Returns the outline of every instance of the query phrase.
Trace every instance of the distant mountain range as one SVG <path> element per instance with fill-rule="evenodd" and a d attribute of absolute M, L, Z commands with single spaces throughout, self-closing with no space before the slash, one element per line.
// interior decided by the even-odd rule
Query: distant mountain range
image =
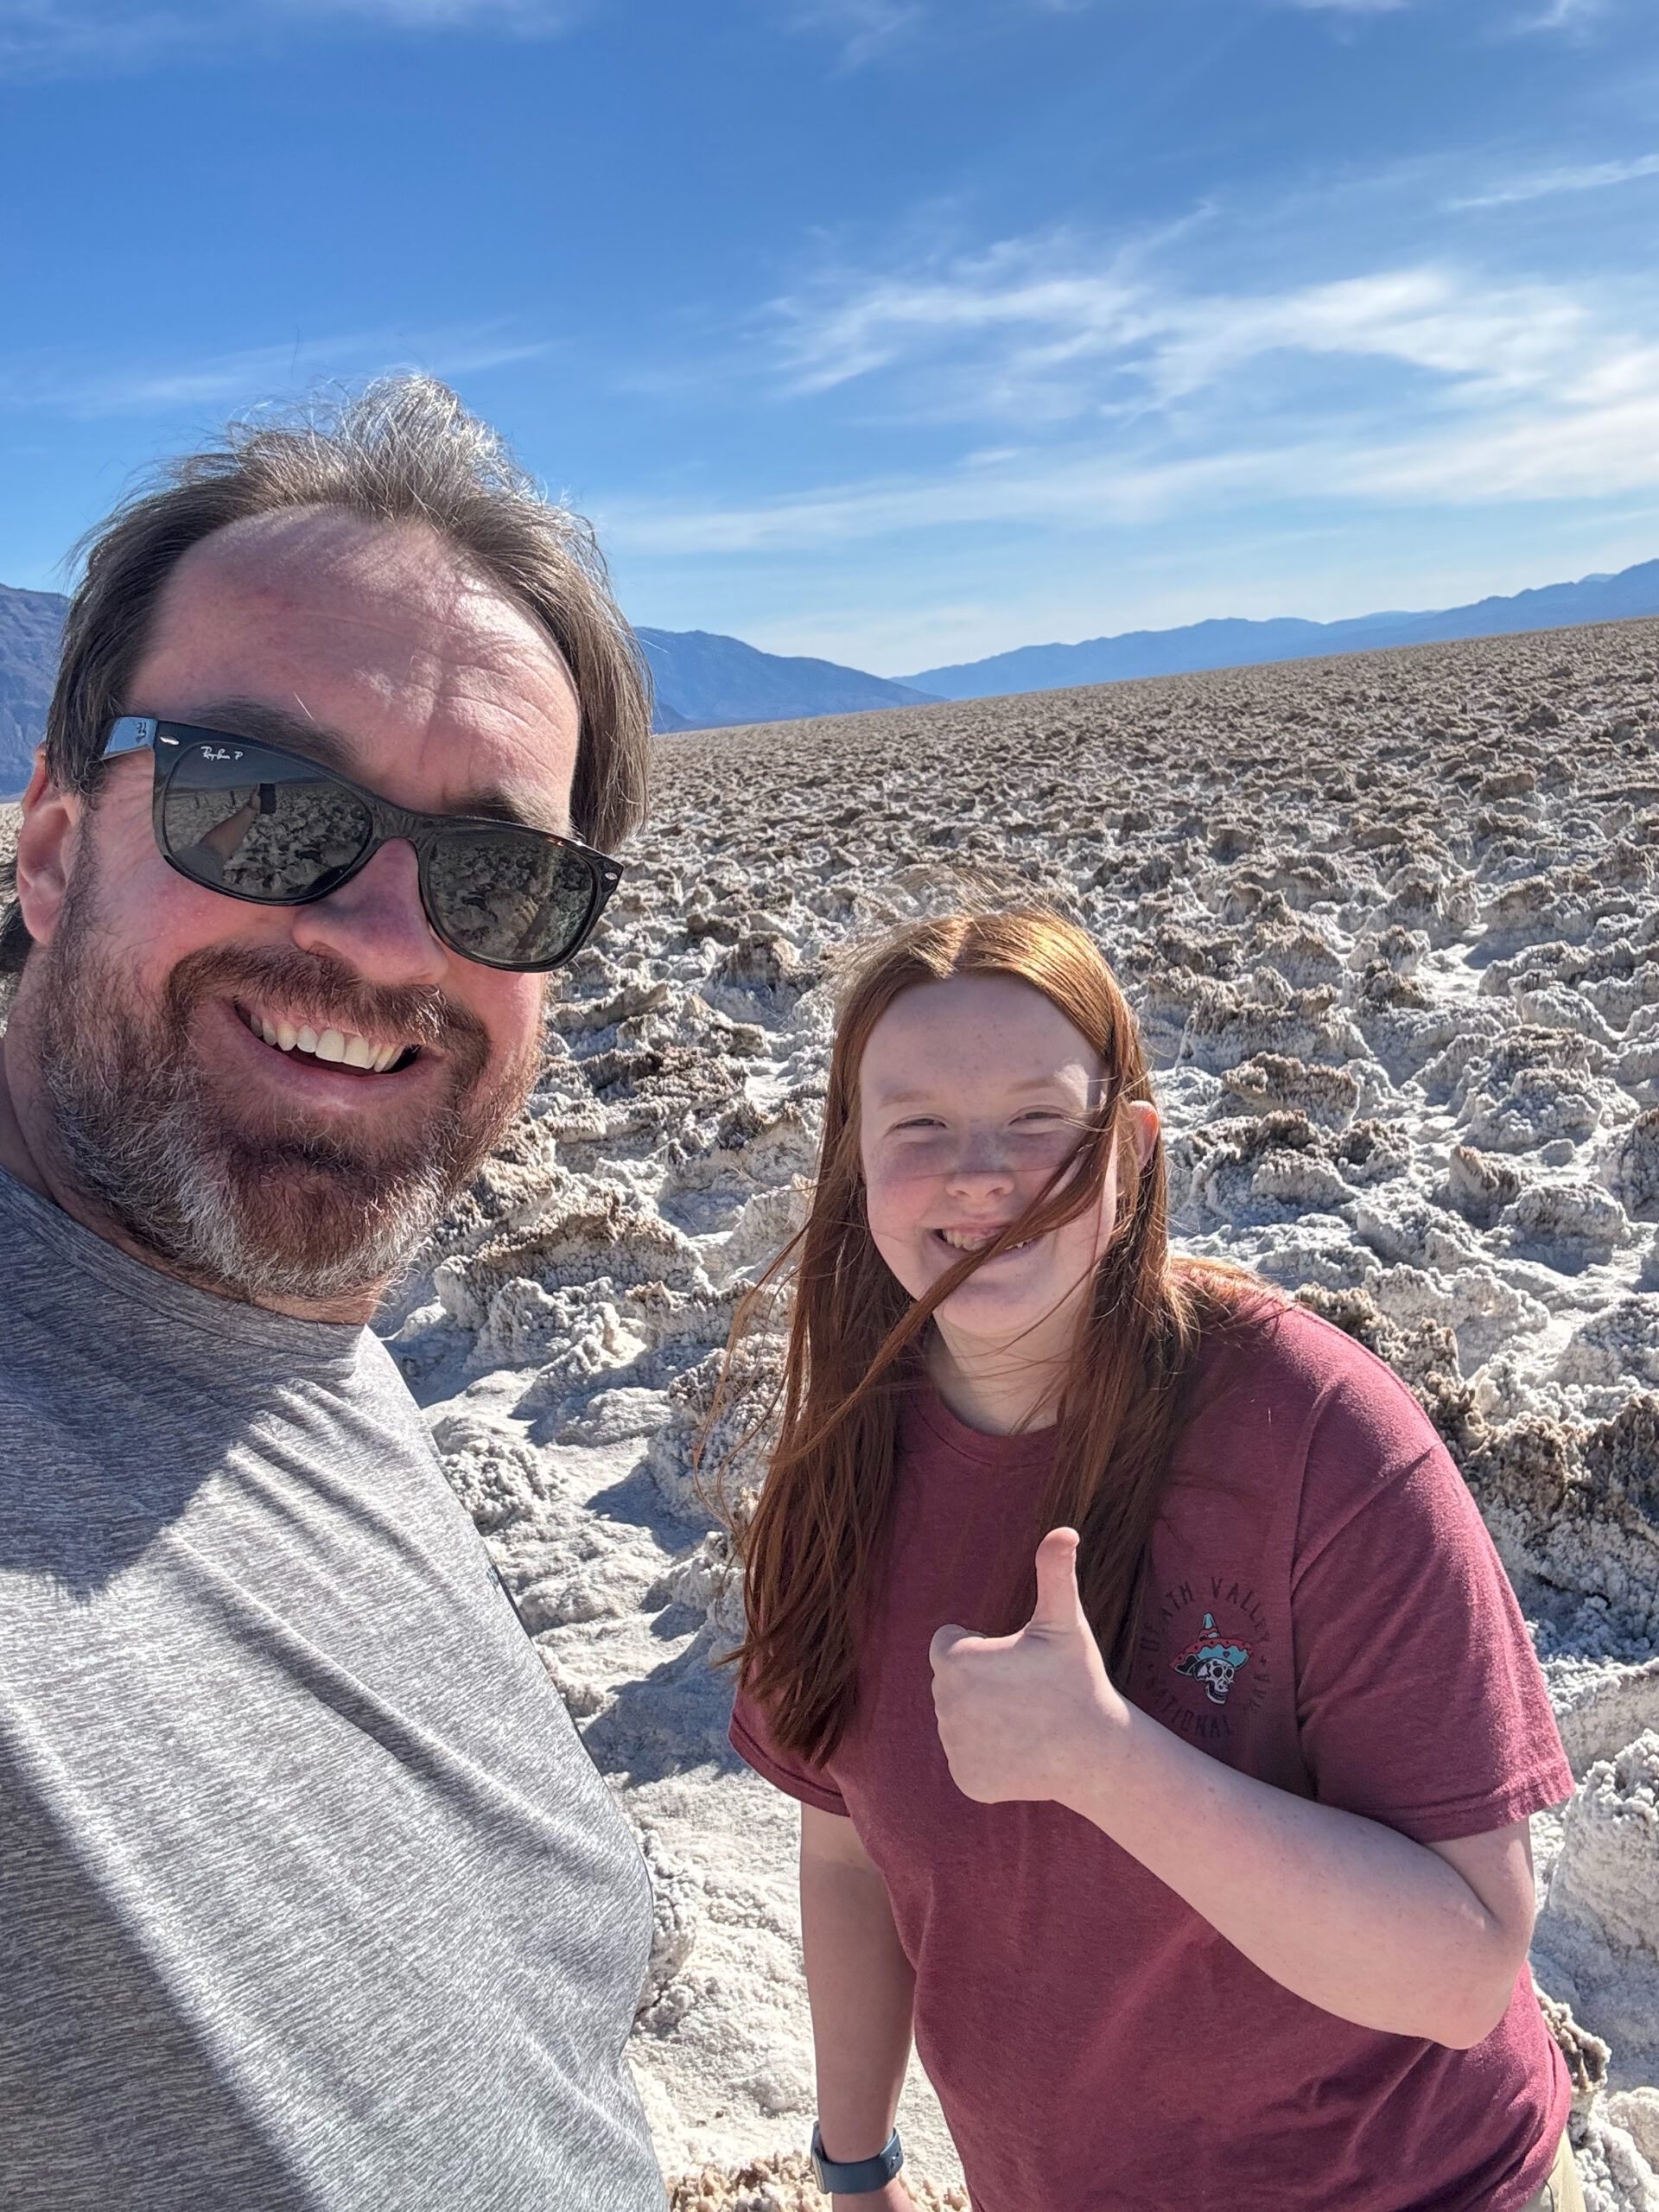
<path fill-rule="evenodd" d="M 883 678 L 822 659 L 767 654 L 736 639 L 700 631 L 637 630 L 657 687 L 656 728 L 666 732 L 804 718 L 1243 665 L 1659 614 L 1659 559 L 1624 569 L 1439 612 L 1379 613 L 1339 621 L 1215 620 L 1165 631 L 1139 631 L 1075 644 L 1025 647 L 981 660 L 926 670 L 901 681 Z M 60 595 L 0 587 L 0 798 L 22 790 L 42 730 L 67 601 Z"/>
<path fill-rule="evenodd" d="M 16 590 L 0 585 L 0 797 L 14 797 L 22 790 L 31 772 L 33 753 L 44 732 L 45 717 L 56 666 L 59 639 L 68 603 L 60 594 Z"/>
<path fill-rule="evenodd" d="M 721 727 L 933 702 L 941 696 L 820 659 L 767 654 L 734 638 L 701 631 L 677 632 L 639 626 L 635 631 L 652 668 L 657 698 L 656 728 L 660 731 Z"/>
<path fill-rule="evenodd" d="M 1433 642 L 1575 626 L 1659 613 L 1659 559 L 1611 575 L 1599 575 L 1438 612 L 1389 612 L 1327 623 L 1287 618 L 1262 620 L 1219 619 L 1161 631 L 1138 631 L 1067 645 L 1027 646 L 974 662 L 933 668 L 904 678 L 903 682 L 948 699 L 966 699 L 1338 654 Z"/>

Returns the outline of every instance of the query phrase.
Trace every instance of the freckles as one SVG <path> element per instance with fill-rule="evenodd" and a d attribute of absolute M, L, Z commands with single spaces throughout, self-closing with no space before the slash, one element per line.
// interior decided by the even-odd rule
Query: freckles
<path fill-rule="evenodd" d="M 865 1171 L 864 1189 L 867 1209 L 873 1222 L 878 1217 L 896 1220 L 914 1211 L 918 1192 L 931 1179 L 908 1172 L 891 1162 L 877 1162 Z"/>
<path fill-rule="evenodd" d="M 899 1202 L 913 1205 L 926 1201 L 939 1183 L 944 1166 L 934 1147 L 917 1146 L 875 1164 L 873 1172 L 867 1176 L 867 1186 L 873 1192 L 880 1190 Z"/>
<path fill-rule="evenodd" d="M 883 1210 L 872 1203 L 867 1209 L 868 1225 L 873 1239 L 885 1257 L 902 1256 L 912 1249 L 911 1241 L 913 1225 L 907 1216 Z"/>

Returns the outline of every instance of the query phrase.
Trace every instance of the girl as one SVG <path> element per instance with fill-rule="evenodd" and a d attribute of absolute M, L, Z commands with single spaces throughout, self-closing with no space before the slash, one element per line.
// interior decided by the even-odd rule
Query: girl
<path fill-rule="evenodd" d="M 1405 1387 L 1353 1341 L 1239 1272 L 1169 1255 L 1158 1122 L 1132 1014 L 1089 938 L 1046 912 L 1019 912 L 911 924 L 874 946 L 850 980 L 833 1053 L 816 1197 L 800 1238 L 779 1446 L 745 1543 L 748 1623 L 731 1737 L 742 1758 L 802 1803 L 802 1928 L 817 2061 L 821 2177 L 842 2212 L 909 2208 L 893 2122 L 912 2033 L 959 2148 L 976 2212 L 1498 2212 L 1581 2204 L 1563 2134 L 1570 2088 L 1524 1968 L 1534 1904 L 1527 1818 L 1573 1788 L 1517 1606 L 1464 1483 Z"/>

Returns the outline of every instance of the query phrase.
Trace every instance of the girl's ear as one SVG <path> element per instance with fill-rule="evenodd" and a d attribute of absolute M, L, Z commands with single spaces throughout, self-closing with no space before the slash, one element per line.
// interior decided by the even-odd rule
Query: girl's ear
<path fill-rule="evenodd" d="M 1156 1108 L 1147 1101 L 1128 1101 L 1126 1104 L 1134 1130 L 1134 1141 L 1138 1166 L 1144 1170 L 1149 1160 L 1158 1140 L 1160 1125 Z"/>

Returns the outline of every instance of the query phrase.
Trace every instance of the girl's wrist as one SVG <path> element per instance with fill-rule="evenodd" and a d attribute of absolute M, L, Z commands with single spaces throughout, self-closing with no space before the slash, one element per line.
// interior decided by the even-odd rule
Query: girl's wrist
<path fill-rule="evenodd" d="M 1071 1783 L 1057 1801 L 1097 1826 L 1106 1827 L 1102 1808 L 1118 1802 L 1133 1756 L 1136 1721 L 1139 1716 L 1113 1688 L 1090 1711 L 1073 1756 L 1067 1762 Z"/>
<path fill-rule="evenodd" d="M 832 2195 L 856 2196 L 867 2202 L 878 2202 L 885 2186 L 895 2179 L 903 2164 L 904 2154 L 897 2128 L 890 2124 L 880 2146 L 860 2157 L 831 2158 L 823 2139 L 821 2124 L 815 2123 L 810 2143 L 810 2162 L 820 2189 Z"/>

